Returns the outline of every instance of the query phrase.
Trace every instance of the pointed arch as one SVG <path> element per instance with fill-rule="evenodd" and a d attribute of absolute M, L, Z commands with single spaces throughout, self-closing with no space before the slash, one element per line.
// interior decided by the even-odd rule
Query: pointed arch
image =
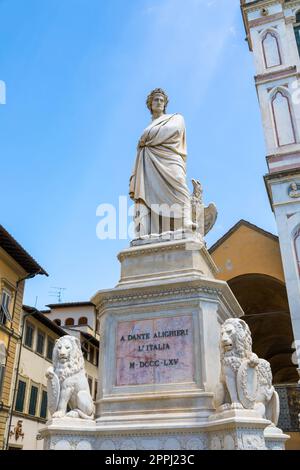
<path fill-rule="evenodd" d="M 282 65 L 282 57 L 280 45 L 280 41 L 278 33 L 275 29 L 269 29 L 264 31 L 261 35 L 262 40 L 261 41 L 264 60 L 265 68 L 270 68 Z"/>
<path fill-rule="evenodd" d="M 271 105 L 275 131 L 276 141 L 277 146 L 280 147 L 286 145 L 297 143 L 294 120 L 290 98 L 289 91 L 282 87 L 278 87 L 270 93 Z"/>

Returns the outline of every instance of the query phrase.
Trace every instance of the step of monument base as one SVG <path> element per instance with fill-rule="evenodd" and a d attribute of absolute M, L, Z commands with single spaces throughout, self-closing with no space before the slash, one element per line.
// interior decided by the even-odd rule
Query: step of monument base
<path fill-rule="evenodd" d="M 168 420 L 181 422 L 182 420 L 201 423 L 208 418 L 214 410 L 213 403 L 213 393 L 196 390 L 177 390 L 179 391 L 160 392 L 154 393 L 134 394 L 126 396 L 115 395 L 103 398 L 96 402 L 97 417 L 96 422 L 107 426 L 116 424 L 125 425 L 139 424 L 145 421 L 156 422 L 160 424 Z"/>

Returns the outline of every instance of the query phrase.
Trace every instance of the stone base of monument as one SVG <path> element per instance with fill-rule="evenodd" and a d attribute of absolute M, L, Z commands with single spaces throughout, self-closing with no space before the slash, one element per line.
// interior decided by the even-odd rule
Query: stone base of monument
<path fill-rule="evenodd" d="M 227 283 L 215 279 L 216 268 L 203 242 L 196 238 L 179 240 L 156 240 L 151 243 L 137 243 L 121 252 L 118 257 L 121 263 L 121 280 L 115 289 L 99 291 L 92 300 L 96 306 L 100 323 L 99 381 L 94 423 L 64 419 L 51 421 L 41 433 L 45 440 L 45 448 L 63 448 L 122 449 L 177 450 L 244 448 L 267 448 L 263 430 L 271 423 L 246 410 L 228 410 L 217 414 L 213 405 L 214 392 L 220 376 L 220 354 L 219 345 L 221 325 L 229 318 L 242 316 L 243 312 Z M 268 434 L 268 443 L 283 442 L 286 437 L 278 436 L 277 442 L 274 434 Z"/>
<path fill-rule="evenodd" d="M 44 441 L 44 450 L 91 450 L 95 448 L 96 428 L 95 421 L 91 420 L 85 420 L 78 418 L 65 418 L 61 419 L 55 418 L 57 419 L 52 419 L 47 422 L 45 428 L 40 429 L 40 434 Z"/>
<path fill-rule="evenodd" d="M 220 413 L 214 413 L 209 418 L 210 425 L 209 430 L 209 450 L 284 450 L 286 441 L 290 437 L 284 434 L 267 420 L 261 418 L 254 410 L 238 409 L 229 409 Z"/>
<path fill-rule="evenodd" d="M 229 410 L 222 413 L 214 413 L 200 425 L 188 423 L 179 425 L 167 423 L 158 427 L 154 425 L 142 426 L 113 426 L 105 427 L 93 421 L 87 423 L 79 419 L 55 419 L 48 422 L 46 427 L 39 432 L 44 439 L 44 449 L 51 450 L 191 450 L 284 450 L 286 441 L 289 437 L 266 420 L 260 418 L 255 412 L 247 410 Z"/>
<path fill-rule="evenodd" d="M 214 278 L 215 266 L 203 244 L 189 238 L 189 240 L 177 240 L 132 247 L 122 251 L 119 256 L 121 264 L 121 278 L 117 288 L 98 292 L 92 300 L 96 304 L 100 319 L 99 394 L 96 403 L 97 424 L 103 429 L 142 429 L 180 426 L 186 429 L 195 424 L 202 425 L 213 411 L 213 392 L 220 375 L 219 344 L 220 325 L 229 317 L 242 316 L 243 312 L 227 284 Z"/>
<path fill-rule="evenodd" d="M 272 424 L 265 429 L 264 434 L 267 449 L 270 450 L 285 450 L 285 444 L 288 439 L 290 439 L 290 436 L 283 433 L 283 431 Z"/>

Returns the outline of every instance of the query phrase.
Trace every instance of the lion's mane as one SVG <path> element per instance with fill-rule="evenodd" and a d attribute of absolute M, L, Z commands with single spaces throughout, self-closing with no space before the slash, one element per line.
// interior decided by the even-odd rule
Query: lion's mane
<path fill-rule="evenodd" d="M 229 324 L 233 326 L 235 331 L 233 339 L 233 349 L 227 353 L 225 352 L 224 347 L 220 341 L 220 350 L 221 360 L 223 361 L 226 356 L 236 357 L 241 359 L 248 356 L 252 351 L 252 339 L 250 330 L 246 322 L 237 318 L 231 318 L 226 320 L 222 326 L 221 333 L 221 337 L 226 327 Z"/>
<path fill-rule="evenodd" d="M 58 339 L 54 347 L 53 354 L 53 365 L 55 374 L 56 374 L 62 383 L 66 378 L 76 374 L 80 371 L 84 369 L 84 360 L 79 340 L 77 338 L 65 335 Z M 71 346 L 69 358 L 66 362 L 61 362 L 59 356 L 58 349 L 59 345 L 68 342 Z"/>

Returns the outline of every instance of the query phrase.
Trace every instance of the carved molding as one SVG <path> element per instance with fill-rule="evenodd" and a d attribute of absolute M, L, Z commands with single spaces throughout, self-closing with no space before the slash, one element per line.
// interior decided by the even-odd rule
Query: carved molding
<path fill-rule="evenodd" d="M 188 294 L 192 294 L 197 295 L 202 293 L 209 294 L 216 294 L 221 297 L 223 294 L 222 290 L 215 288 L 211 288 L 203 286 L 204 287 L 186 288 L 179 288 L 159 290 L 150 290 L 152 289 L 144 290 L 139 293 L 137 292 L 133 294 L 131 293 L 120 295 L 107 296 L 102 298 L 98 306 L 99 311 L 108 303 L 115 303 L 132 301 L 141 300 L 139 299 L 147 300 L 155 298 L 158 299 L 168 296 L 181 296 Z"/>
<path fill-rule="evenodd" d="M 253 20 L 248 21 L 249 27 L 252 28 L 273 22 L 273 21 L 277 21 L 285 18 L 283 12 L 279 13 L 278 13 L 268 16 L 264 16 L 260 18 Z"/>
<path fill-rule="evenodd" d="M 298 71 L 297 70 L 296 66 L 291 66 L 283 69 L 281 68 L 275 71 L 265 73 L 261 74 L 255 76 L 255 80 L 256 84 L 267 83 L 265 82 L 272 81 L 278 79 L 293 77 L 299 78 L 300 74 L 296 72 Z"/>
<path fill-rule="evenodd" d="M 131 248 L 128 250 L 121 251 L 117 256 L 120 262 L 129 257 L 134 257 L 156 253 L 171 251 L 180 250 L 184 249 L 184 245 L 190 243 L 195 243 L 199 244 L 199 248 L 204 246 L 198 240 L 190 239 L 181 240 L 181 243 L 163 245 L 161 242 L 159 245 L 155 243 L 153 247 L 151 244 L 145 245 L 148 247 L 143 249 L 139 248 Z"/>

